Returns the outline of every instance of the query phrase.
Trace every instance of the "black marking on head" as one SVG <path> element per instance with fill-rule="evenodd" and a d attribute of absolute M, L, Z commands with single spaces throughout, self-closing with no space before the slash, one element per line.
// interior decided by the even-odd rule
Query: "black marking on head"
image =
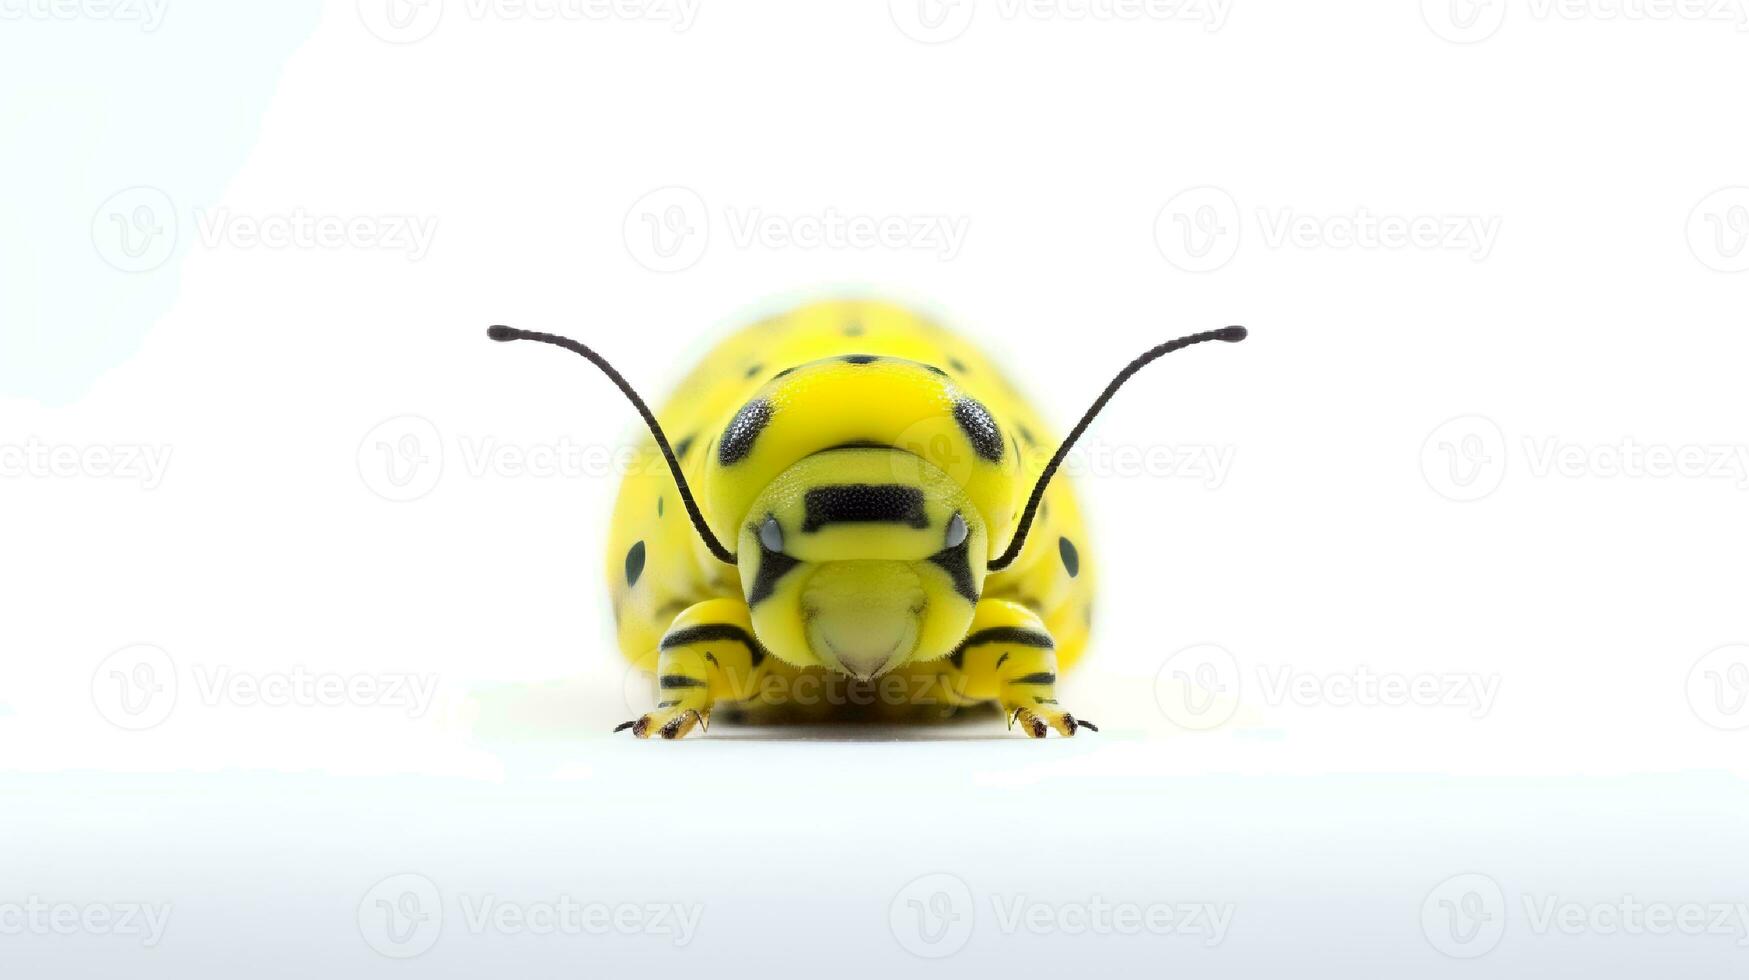
<path fill-rule="evenodd" d="M 690 449 L 693 445 L 696 439 L 696 434 L 692 434 L 683 438 L 677 443 L 673 447 L 674 452 L 677 459 L 683 460 Z"/>
<path fill-rule="evenodd" d="M 668 674 L 660 677 L 659 682 L 661 689 L 668 689 L 698 687 L 706 686 L 707 682 L 702 679 L 675 674 Z"/>
<path fill-rule="evenodd" d="M 1010 658 L 1010 652 L 1005 651 L 1000 655 L 995 664 L 995 667 L 999 668 L 1003 662 Z"/>
<path fill-rule="evenodd" d="M 1004 441 L 1001 431 L 987 409 L 979 402 L 969 397 L 962 397 L 953 404 L 953 416 L 979 456 L 991 462 L 1000 462 L 1004 454 Z"/>
<path fill-rule="evenodd" d="M 840 359 L 845 362 L 855 365 L 866 365 L 881 359 L 878 356 L 866 354 L 852 354 L 850 355 L 843 355 Z"/>
<path fill-rule="evenodd" d="M 1065 569 L 1072 578 L 1078 576 L 1080 564 L 1078 553 L 1073 543 L 1065 537 L 1059 537 L 1059 553 Z"/>
<path fill-rule="evenodd" d="M 928 526 L 922 491 L 918 488 L 901 484 L 845 484 L 809 489 L 804 494 L 805 519 L 802 528 L 803 533 L 813 533 L 826 526 L 839 523 L 902 523 L 919 530 Z"/>
<path fill-rule="evenodd" d="M 746 379 L 752 379 L 762 372 L 764 368 L 762 364 L 754 364 L 747 369 L 745 375 Z"/>
<path fill-rule="evenodd" d="M 969 555 L 970 535 L 956 547 L 947 548 L 929 557 L 929 561 L 947 571 L 952 578 L 955 591 L 969 602 L 976 604 L 979 597 L 974 585 Z"/>
<path fill-rule="evenodd" d="M 963 362 L 956 358 L 948 357 L 948 365 L 954 370 L 961 373 L 969 373 L 969 368 Z"/>
<path fill-rule="evenodd" d="M 1054 684 L 1057 676 L 1052 672 L 1042 671 L 1029 674 L 1008 682 L 1012 684 Z"/>
<path fill-rule="evenodd" d="M 757 640 L 743 628 L 731 623 L 707 623 L 673 630 L 663 636 L 658 649 L 665 651 L 670 649 L 695 643 L 727 640 L 741 643 L 751 649 L 758 647 Z"/>
<path fill-rule="evenodd" d="M 772 418 L 772 406 L 768 400 L 756 399 L 747 403 L 738 411 L 723 432 L 717 450 L 717 460 L 720 465 L 729 466 L 741 461 L 751 452 L 754 442 Z"/>
<path fill-rule="evenodd" d="M 635 586 L 645 567 L 647 554 L 645 543 L 640 540 L 632 545 L 625 557 L 624 568 L 626 580 L 628 587 Z"/>
<path fill-rule="evenodd" d="M 756 605 L 769 597 L 774 593 L 779 580 L 786 574 L 801 564 L 800 560 L 779 552 L 773 552 L 760 547 L 759 552 L 759 564 L 746 593 L 746 600 L 749 606 Z"/>

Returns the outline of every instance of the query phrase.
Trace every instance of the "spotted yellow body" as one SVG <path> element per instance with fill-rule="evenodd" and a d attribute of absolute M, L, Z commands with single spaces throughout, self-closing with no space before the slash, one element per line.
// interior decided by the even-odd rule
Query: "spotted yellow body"
<path fill-rule="evenodd" d="M 884 706 L 941 709 L 991 700 L 1035 736 L 1049 727 L 1068 735 L 1084 725 L 1056 706 L 1053 675 L 1081 657 L 1090 631 L 1094 570 L 1079 507 L 1066 477 L 1052 479 L 1019 556 L 999 571 L 983 570 L 1011 542 L 1018 516 L 1057 442 L 1046 421 L 975 345 L 920 315 L 889 302 L 815 302 L 753 324 L 723 341 L 689 372 L 657 414 L 711 530 L 738 554 L 735 566 L 715 558 L 690 523 L 676 484 L 650 439 L 619 490 L 605 565 L 620 646 L 630 663 L 660 674 L 659 707 L 633 726 L 638 734 L 682 735 L 706 721 L 715 706 L 767 707 L 785 703 L 828 717 L 858 698 Z"/>

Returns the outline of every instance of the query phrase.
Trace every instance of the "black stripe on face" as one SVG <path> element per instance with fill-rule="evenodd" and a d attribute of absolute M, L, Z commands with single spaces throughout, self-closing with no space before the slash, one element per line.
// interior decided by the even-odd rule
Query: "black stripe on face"
<path fill-rule="evenodd" d="M 955 592 L 969 602 L 977 603 L 979 595 L 974 585 L 969 555 L 970 535 L 958 546 L 945 549 L 929 557 L 928 561 L 946 570 L 952 578 Z"/>
<path fill-rule="evenodd" d="M 924 512 L 924 498 L 921 489 L 899 484 L 847 484 L 809 489 L 804 495 L 805 518 L 802 529 L 804 533 L 813 533 L 826 526 L 839 523 L 901 523 L 918 530 L 927 527 L 928 522 Z"/>
<path fill-rule="evenodd" d="M 746 600 L 749 606 L 756 605 L 769 597 L 774 593 L 779 580 L 786 574 L 801 564 L 799 560 L 779 552 L 770 551 L 761 547 L 758 567 L 755 573 L 753 581 L 747 591 Z"/>
<path fill-rule="evenodd" d="M 750 649 L 756 648 L 758 644 L 754 637 L 741 627 L 731 623 L 708 623 L 673 630 L 664 636 L 660 643 L 660 649 L 665 651 L 677 647 L 699 642 L 722 640 L 731 640 L 742 643 Z"/>
<path fill-rule="evenodd" d="M 1035 672 L 1008 682 L 1012 684 L 1053 684 L 1057 678 L 1053 672 Z"/>

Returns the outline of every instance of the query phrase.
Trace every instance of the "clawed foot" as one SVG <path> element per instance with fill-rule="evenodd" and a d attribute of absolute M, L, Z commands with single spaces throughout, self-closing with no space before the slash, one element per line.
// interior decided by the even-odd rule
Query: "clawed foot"
<path fill-rule="evenodd" d="M 615 733 L 629 729 L 635 737 L 646 739 L 656 736 L 665 739 L 679 739 L 697 728 L 702 731 L 708 731 L 708 717 L 696 709 L 670 707 L 647 713 L 635 720 L 622 723 L 614 728 Z"/>
<path fill-rule="evenodd" d="M 1014 709 L 1009 716 L 1009 727 L 1011 731 L 1017 721 L 1030 738 L 1045 738 L 1049 729 L 1054 729 L 1063 736 L 1074 736 L 1078 730 L 1084 728 L 1095 732 L 1100 731 L 1096 725 L 1088 721 L 1075 718 L 1072 714 L 1043 707 L 1035 709 L 1022 706 Z"/>

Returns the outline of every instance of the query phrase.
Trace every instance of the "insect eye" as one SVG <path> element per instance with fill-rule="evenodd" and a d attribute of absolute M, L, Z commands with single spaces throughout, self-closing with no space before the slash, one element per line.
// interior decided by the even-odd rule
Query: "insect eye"
<path fill-rule="evenodd" d="M 965 541 L 969 533 L 967 525 L 962 515 L 957 513 L 951 519 L 947 527 L 946 546 L 951 547 L 957 547 Z"/>
<path fill-rule="evenodd" d="M 759 529 L 758 535 L 761 545 L 770 552 L 781 552 L 783 545 L 783 536 L 781 528 L 775 518 L 769 515 Z"/>

